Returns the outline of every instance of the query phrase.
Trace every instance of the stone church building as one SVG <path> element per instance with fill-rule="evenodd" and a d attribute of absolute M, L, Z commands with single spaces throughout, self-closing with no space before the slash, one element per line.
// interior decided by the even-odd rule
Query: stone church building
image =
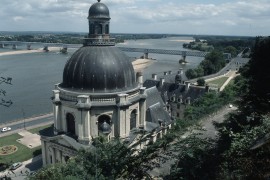
<path fill-rule="evenodd" d="M 152 138 L 146 140 L 149 142 L 154 141 L 168 130 L 174 122 L 166 111 L 166 107 L 156 87 L 152 87 L 148 89 L 142 86 L 141 77 L 141 73 L 135 74 L 130 58 L 115 46 L 114 39 L 110 38 L 110 16 L 108 7 L 99 0 L 91 6 L 88 13 L 89 31 L 88 37 L 84 39 L 83 46 L 75 52 L 67 62 L 64 68 L 62 83 L 56 84 L 52 96 L 54 119 L 54 136 L 49 137 L 45 136 L 41 136 L 43 165 L 65 162 L 81 148 L 91 148 L 93 139 L 101 136 L 108 140 L 118 137 L 129 143 L 135 142 L 139 132 L 144 132 L 143 134 L 152 133 Z"/>

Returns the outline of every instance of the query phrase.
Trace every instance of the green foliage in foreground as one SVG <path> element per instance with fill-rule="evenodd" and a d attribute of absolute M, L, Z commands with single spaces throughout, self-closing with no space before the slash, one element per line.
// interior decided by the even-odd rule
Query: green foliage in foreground
<path fill-rule="evenodd" d="M 204 145 L 204 140 L 199 137 L 195 137 L 191 147 L 187 153 L 184 152 L 178 156 L 178 162 L 187 162 L 185 163 L 177 163 L 173 166 L 171 174 L 167 179 L 173 179 L 177 175 L 185 179 L 265 179 L 269 178 L 270 170 L 270 150 L 269 152 L 270 130 L 270 86 L 263 82 L 270 82 L 270 77 L 267 68 L 269 63 L 270 42 L 270 38 L 257 38 L 253 54 L 249 63 L 240 71 L 242 75 L 236 78 L 233 86 L 229 87 L 221 96 L 226 100 L 224 97 L 231 97 L 231 93 L 239 97 L 234 99 L 239 106 L 237 111 L 229 115 L 227 120 L 219 124 L 215 124 L 219 133 L 219 138 L 213 147 Z M 195 115 L 201 113 L 204 109 L 200 110 L 201 106 L 212 105 L 211 100 L 219 98 L 209 94 L 215 98 L 208 99 L 198 104 L 198 109 L 191 108 L 189 116 L 192 121 Z M 188 165 L 189 161 L 193 165 Z"/>
<path fill-rule="evenodd" d="M 225 105 L 232 102 L 234 100 L 235 96 L 235 92 L 232 89 L 234 88 L 231 86 L 229 86 L 225 88 L 225 90 L 220 93 L 212 92 L 207 93 L 199 99 L 198 99 L 192 103 L 192 105 L 187 107 L 184 113 L 184 117 L 186 121 L 196 121 L 207 116 L 208 115 L 216 112 L 220 109 Z"/>
<path fill-rule="evenodd" d="M 157 148 L 149 147 L 139 151 L 134 148 L 129 148 L 124 144 L 117 140 L 106 143 L 101 143 L 98 141 L 95 142 L 95 147 L 97 148 L 88 151 L 84 150 L 79 151 L 77 156 L 69 160 L 67 164 L 59 164 L 46 168 L 40 170 L 35 177 L 30 177 L 30 179 L 42 179 L 46 180 L 49 176 L 51 180 L 72 179 L 115 179 L 119 178 L 128 179 L 141 179 L 145 177 L 149 177 L 147 172 L 151 167 L 147 163 L 152 159 L 157 156 L 156 149 Z"/>

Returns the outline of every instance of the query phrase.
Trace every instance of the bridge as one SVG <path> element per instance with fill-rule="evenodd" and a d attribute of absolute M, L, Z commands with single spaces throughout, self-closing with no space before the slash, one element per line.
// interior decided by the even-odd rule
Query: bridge
<path fill-rule="evenodd" d="M 144 58 L 147 59 L 148 59 L 148 55 L 149 53 L 160 54 L 177 55 L 181 55 L 184 61 L 185 61 L 187 55 L 188 56 L 205 57 L 208 52 L 192 51 L 188 51 L 174 50 L 156 49 L 137 48 L 120 47 L 119 47 L 122 51 L 131 52 L 140 52 L 144 53 Z"/>
<path fill-rule="evenodd" d="M 148 59 L 149 52 L 150 53 L 159 54 L 178 55 L 182 56 L 182 61 L 185 62 L 186 62 L 186 56 L 188 56 L 205 57 L 208 52 L 192 51 L 173 50 L 159 49 L 136 48 L 121 47 L 118 48 L 122 50 L 122 51 L 129 52 L 139 52 L 144 53 L 144 58 L 147 59 Z M 12 45 L 12 46 L 13 49 L 17 49 L 17 46 L 22 45 L 26 45 L 28 50 L 32 49 L 31 48 L 31 45 L 38 45 L 43 46 L 45 51 L 49 51 L 48 47 L 62 47 L 62 49 L 61 51 L 65 53 L 65 51 L 66 53 L 68 48 L 79 48 L 83 45 L 79 44 L 72 44 L 54 43 L 50 43 L 34 42 L 30 42 L 12 41 L 0 41 L 0 48 L 4 48 L 7 45 Z M 224 56 L 226 60 L 230 60 L 231 58 L 231 54 L 229 53 L 224 53 Z"/>

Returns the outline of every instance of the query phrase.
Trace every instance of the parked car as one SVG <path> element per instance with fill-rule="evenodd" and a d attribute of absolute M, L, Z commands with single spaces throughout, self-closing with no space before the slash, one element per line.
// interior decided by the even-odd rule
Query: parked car
<path fill-rule="evenodd" d="M 22 163 L 21 162 L 17 162 L 17 163 L 12 164 L 10 168 L 10 170 L 15 170 L 21 166 L 22 166 Z"/>
<path fill-rule="evenodd" d="M 11 129 L 11 127 L 4 127 L 1 129 L 1 133 L 2 132 L 10 131 Z"/>

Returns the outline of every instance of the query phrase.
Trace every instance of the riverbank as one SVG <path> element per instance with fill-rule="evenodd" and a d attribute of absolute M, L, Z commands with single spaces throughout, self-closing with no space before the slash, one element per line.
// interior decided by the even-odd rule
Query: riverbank
<path fill-rule="evenodd" d="M 44 48 L 38 48 L 40 49 L 30 50 L 17 50 L 5 52 L 0 52 L 0 56 L 15 55 L 24 54 L 37 53 L 46 52 L 46 51 L 42 49 Z M 51 51 L 56 52 L 61 50 L 61 47 L 49 47 L 49 51 Z"/>

